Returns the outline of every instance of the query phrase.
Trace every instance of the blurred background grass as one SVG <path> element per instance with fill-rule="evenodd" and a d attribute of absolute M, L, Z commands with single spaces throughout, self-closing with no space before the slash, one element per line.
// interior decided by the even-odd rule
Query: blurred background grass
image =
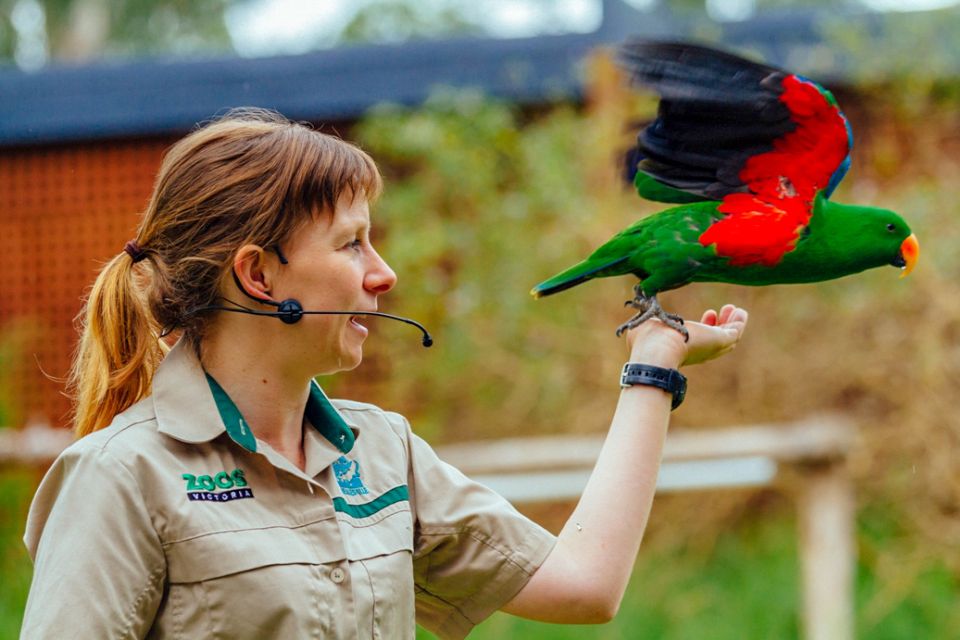
<path fill-rule="evenodd" d="M 437 341 L 426 353 L 402 326 L 376 326 L 364 365 L 355 373 L 322 381 L 333 394 L 370 401 L 408 415 L 417 430 L 434 443 L 533 434 L 603 432 L 617 395 L 615 379 L 627 352 L 612 330 L 626 317 L 620 303 L 631 295 L 629 278 L 596 282 L 538 302 L 527 296 L 530 286 L 581 258 L 616 231 L 662 207 L 639 200 L 618 180 L 619 154 L 631 143 L 637 123 L 653 115 L 653 101 L 601 83 L 583 108 L 520 109 L 468 93 L 441 93 L 417 111 L 385 106 L 366 117 L 351 134 L 379 160 L 388 188 L 373 214 L 379 249 L 401 277 L 383 307 L 424 321 Z M 689 398 L 674 417 L 674 425 L 704 428 L 768 421 L 790 421 L 819 411 L 836 410 L 854 419 L 861 429 L 860 443 L 850 463 L 858 498 L 857 628 L 859 638 L 953 638 L 960 624 L 960 418 L 953 407 L 960 387 L 960 305 L 957 206 L 960 196 L 960 90 L 956 82 L 906 76 L 836 92 L 856 134 L 853 168 L 834 199 L 896 209 L 910 222 L 922 245 L 919 267 L 904 281 L 891 267 L 820 285 L 754 289 L 696 284 L 661 297 L 665 307 L 694 318 L 702 309 L 733 301 L 751 311 L 751 329 L 739 350 L 718 362 L 688 370 Z M 496 615 L 472 637 L 788 638 L 799 636 L 797 542 L 790 492 L 802 479 L 787 477 L 773 490 L 703 493 L 658 497 L 632 584 L 616 621 L 602 628 L 556 627 Z M 38 471 L 6 467 L 0 473 L 0 638 L 16 637 L 31 570 L 19 539 Z M 554 505 L 529 511 L 556 530 L 571 505 Z M 0 387 L 0 415 L 17 416 L 16 398 Z"/>

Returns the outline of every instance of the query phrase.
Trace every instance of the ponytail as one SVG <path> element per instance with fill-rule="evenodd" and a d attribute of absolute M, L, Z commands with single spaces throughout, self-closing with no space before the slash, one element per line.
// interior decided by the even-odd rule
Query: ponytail
<path fill-rule="evenodd" d="M 158 336 L 157 325 L 142 294 L 138 289 L 134 263 L 128 252 L 122 252 L 108 263 L 101 271 L 78 318 L 81 336 L 68 380 L 68 390 L 74 402 L 74 428 L 78 438 L 109 425 L 115 415 L 125 410 L 150 393 L 152 377 L 166 350 Z"/>

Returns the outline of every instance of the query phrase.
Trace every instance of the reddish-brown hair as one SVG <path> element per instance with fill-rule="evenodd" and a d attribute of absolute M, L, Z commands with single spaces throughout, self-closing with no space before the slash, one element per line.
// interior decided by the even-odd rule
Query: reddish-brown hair
<path fill-rule="evenodd" d="M 166 352 L 160 331 L 178 331 L 197 348 L 210 314 L 188 314 L 191 309 L 218 303 L 222 278 L 231 266 L 235 251 L 248 242 L 267 247 L 281 246 L 302 223 L 324 212 L 332 213 L 341 196 L 376 199 L 382 187 L 381 177 L 371 157 L 352 144 L 288 120 L 274 112 L 257 109 L 235 110 L 189 134 L 166 153 L 135 241 L 146 257 L 137 263 L 124 251 L 108 262 L 97 277 L 79 317 L 81 336 L 68 383 L 75 405 L 75 431 L 79 437 L 108 425 L 114 416 L 149 394 L 153 374 Z"/>

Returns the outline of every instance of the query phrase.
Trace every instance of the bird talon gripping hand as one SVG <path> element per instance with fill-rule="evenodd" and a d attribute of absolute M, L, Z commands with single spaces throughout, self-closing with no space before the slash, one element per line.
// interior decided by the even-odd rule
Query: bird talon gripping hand
<path fill-rule="evenodd" d="M 832 93 L 804 77 L 708 48 L 690 44 L 638 41 L 623 45 L 618 57 L 635 82 L 651 87 L 661 95 L 657 119 L 639 133 L 637 146 L 628 156 L 630 175 L 642 198 L 678 205 L 645 218 L 615 235 L 585 260 L 534 287 L 530 293 L 537 298 L 562 291 L 594 278 L 632 274 L 641 280 L 635 287 L 636 298 L 627 303 L 639 312 L 616 330 L 618 336 L 654 316 L 687 336 L 681 317 L 663 311 L 656 294 L 695 282 L 723 282 L 753 286 L 824 281 L 885 265 L 900 267 L 906 276 L 913 268 L 919 254 L 919 243 L 904 220 L 891 210 L 834 203 L 829 198 L 849 168 L 852 132 Z"/>

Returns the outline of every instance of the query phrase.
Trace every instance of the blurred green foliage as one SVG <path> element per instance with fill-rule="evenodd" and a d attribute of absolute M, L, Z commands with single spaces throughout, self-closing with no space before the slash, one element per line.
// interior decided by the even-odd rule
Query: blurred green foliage
<path fill-rule="evenodd" d="M 13 640 L 19 636 L 19 631 L 32 573 L 31 565 L 22 538 L 29 503 L 39 478 L 36 471 L 19 468 L 0 468 L 0 582 L 3 586 L 0 590 L 0 640 Z"/>
<path fill-rule="evenodd" d="M 373 360 L 392 371 L 370 390 L 384 404 L 413 409 L 421 431 L 433 437 L 491 437 L 555 429 L 558 414 L 576 423 L 581 419 L 576 405 L 596 387 L 587 372 L 600 364 L 597 353 L 622 350 L 610 331 L 580 331 L 594 318 L 591 301 L 598 308 L 625 284 L 606 283 L 585 292 L 586 299 L 558 298 L 535 303 L 527 293 L 533 284 L 587 251 L 603 231 L 624 225 L 630 219 L 607 202 L 617 191 L 591 189 L 589 183 L 596 166 L 609 167 L 615 159 L 595 139 L 602 134 L 596 123 L 565 107 L 525 123 L 516 108 L 469 94 L 441 94 L 414 112 L 385 106 L 363 121 L 354 134 L 384 167 L 387 189 L 374 214 L 374 224 L 387 228 L 380 242 L 383 254 L 401 276 L 397 292 L 384 301 L 393 311 L 418 318 L 434 332 L 437 346 L 424 353 L 413 339 L 390 328 L 391 345 L 371 344 Z"/>
<path fill-rule="evenodd" d="M 105 57 L 112 58 L 151 54 L 181 54 L 201 51 L 230 50 L 230 41 L 223 14 L 234 0 L 194 0 L 190 2 L 175 0 L 0 0 L 0 61 L 11 61 L 19 48 L 26 44 L 46 50 L 43 61 L 48 57 L 59 61 Z"/>
<path fill-rule="evenodd" d="M 911 12 L 907 14 L 897 11 L 874 14 L 871 20 L 852 21 L 841 15 L 825 12 L 818 19 L 818 29 L 824 41 L 817 46 L 799 48 L 785 64 L 789 69 L 801 63 L 807 73 L 836 73 L 841 69 L 847 82 L 859 85 L 883 83 L 909 100 L 922 99 L 929 94 L 927 87 L 935 84 L 942 87 L 957 86 L 950 80 L 960 71 L 960 51 L 955 40 L 960 30 L 960 8 L 955 5 L 940 10 Z"/>
<path fill-rule="evenodd" d="M 254 46 L 263 54 L 324 48 L 355 43 L 394 43 L 419 39 L 526 36 L 591 31 L 604 10 L 613 9 L 613 22 L 628 16 L 638 32 L 651 33 L 649 24 L 659 24 L 664 37 L 724 41 L 730 46 L 744 47 L 757 36 L 743 25 L 754 19 L 753 30 L 767 49 L 773 39 L 787 44 L 777 52 L 788 57 L 779 61 L 782 66 L 817 77 L 829 76 L 858 81 L 911 81 L 919 77 L 950 77 L 960 71 L 955 35 L 960 27 L 960 8 L 955 4 L 933 10 L 917 9 L 908 3 L 896 10 L 878 11 L 863 0 L 751 0 L 747 2 L 707 2 L 703 0 L 622 0 L 573 3 L 550 0 L 524 0 L 515 4 L 514 22 L 505 19 L 503 13 L 491 10 L 498 3 L 460 0 L 354 0 L 333 7 L 326 22 L 313 26 L 313 33 L 299 32 L 288 38 L 277 38 L 272 51 L 261 43 Z M 270 31 L 276 32 L 275 16 L 266 3 L 245 0 L 0 0 L 0 64 L 13 62 L 32 70 L 48 63 L 143 56 L 221 55 L 250 47 L 245 31 L 230 16 L 249 11 Z M 636 8 L 632 15 L 620 2 Z M 607 24 L 615 32 L 624 26 Z"/>
<path fill-rule="evenodd" d="M 0 428 L 5 427 L 23 426 L 25 419 L 19 399 L 20 387 L 17 372 L 21 370 L 17 365 L 29 356 L 29 345 L 35 342 L 40 334 L 36 321 L 28 317 L 23 317 L 6 323 L 0 329 Z"/>
<path fill-rule="evenodd" d="M 414 2 L 407 0 L 365 0 L 364 5 L 358 5 L 356 12 L 340 32 L 338 40 L 343 43 L 393 42 L 432 37 L 442 34 L 446 37 L 483 35 L 485 29 L 465 9 L 469 6 L 462 3 Z"/>

